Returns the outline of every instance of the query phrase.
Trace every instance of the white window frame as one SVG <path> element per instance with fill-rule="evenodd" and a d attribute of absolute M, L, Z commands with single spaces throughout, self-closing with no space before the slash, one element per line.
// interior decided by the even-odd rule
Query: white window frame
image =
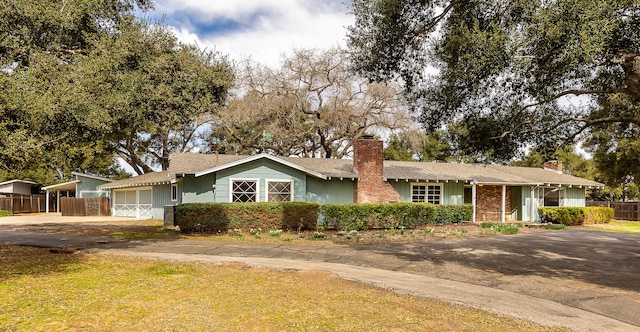
<path fill-rule="evenodd" d="M 417 183 L 411 183 L 410 194 L 411 203 L 412 202 L 417 202 L 414 199 L 413 188 L 417 186 L 424 186 L 425 188 L 424 202 L 428 202 L 434 204 L 439 204 L 439 205 L 443 204 L 444 191 L 444 187 L 443 184 L 439 183 L 415 182 Z M 439 187 L 439 190 L 438 203 L 429 202 L 429 187 Z"/>
<path fill-rule="evenodd" d="M 171 201 L 174 202 L 178 201 L 178 185 L 177 183 L 173 183 L 170 188 L 171 192 L 170 194 L 171 198 Z"/>
<path fill-rule="evenodd" d="M 270 195 L 269 188 L 269 184 L 271 183 L 278 182 L 289 183 L 290 185 L 290 190 L 289 195 L 290 193 L 290 200 L 288 201 L 294 201 L 294 180 L 292 179 L 267 179 L 265 182 L 265 201 L 269 203 L 269 193 Z"/>
<path fill-rule="evenodd" d="M 545 197 L 545 192 L 550 189 L 557 189 L 558 191 L 558 205 L 557 207 L 561 207 L 565 206 L 566 188 L 562 187 L 540 187 L 538 190 L 538 206 L 541 207 L 547 207 L 544 203 Z M 551 207 L 555 207 L 557 206 L 549 206 Z"/>
<path fill-rule="evenodd" d="M 233 197 L 233 186 L 234 182 L 256 182 L 256 187 L 255 192 L 256 198 L 255 202 L 260 202 L 260 198 L 259 194 L 260 190 L 260 179 L 242 178 L 230 178 L 229 181 L 229 202 L 234 202 Z M 244 202 L 237 202 L 240 203 L 246 203 Z"/>

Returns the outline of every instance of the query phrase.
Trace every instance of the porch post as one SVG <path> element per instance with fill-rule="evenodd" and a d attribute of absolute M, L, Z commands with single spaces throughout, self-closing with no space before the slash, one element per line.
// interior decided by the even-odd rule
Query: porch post
<path fill-rule="evenodd" d="M 49 192 L 47 189 L 46 193 L 46 197 L 45 200 L 46 198 L 45 207 L 46 205 L 45 212 L 48 213 L 49 213 Z"/>
<path fill-rule="evenodd" d="M 531 186 L 530 191 L 530 222 L 535 222 L 535 211 L 534 202 L 538 201 L 534 198 L 535 193 L 535 187 L 533 186 Z"/>
<path fill-rule="evenodd" d="M 477 204 L 476 200 L 477 192 L 477 185 L 475 181 L 473 181 L 472 184 L 472 222 L 476 223 L 476 210 Z"/>
<path fill-rule="evenodd" d="M 500 219 L 501 217 L 501 223 L 505 223 L 506 219 L 506 185 L 502 185 L 501 200 L 501 214 Z"/>
<path fill-rule="evenodd" d="M 59 190 L 55 191 L 57 192 L 57 197 L 56 195 L 57 201 L 56 212 L 60 212 L 60 192 Z"/>

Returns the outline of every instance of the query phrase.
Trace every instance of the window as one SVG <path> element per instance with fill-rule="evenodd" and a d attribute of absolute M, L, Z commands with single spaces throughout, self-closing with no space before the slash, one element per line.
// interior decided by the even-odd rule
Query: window
<path fill-rule="evenodd" d="M 441 204 L 442 198 L 442 185 L 434 185 L 412 184 L 412 194 L 411 198 L 412 202 L 426 202 L 436 204 Z"/>
<path fill-rule="evenodd" d="M 231 202 L 257 202 L 257 184 L 258 184 L 256 180 L 232 180 Z"/>
<path fill-rule="evenodd" d="M 267 181 L 267 201 L 271 202 L 292 201 L 292 181 Z"/>
<path fill-rule="evenodd" d="M 177 201 L 178 199 L 178 188 L 177 184 L 172 184 L 171 187 L 171 201 Z"/>
<path fill-rule="evenodd" d="M 564 206 L 564 188 L 540 188 L 539 193 L 538 202 L 539 206 L 550 207 L 555 207 Z"/>

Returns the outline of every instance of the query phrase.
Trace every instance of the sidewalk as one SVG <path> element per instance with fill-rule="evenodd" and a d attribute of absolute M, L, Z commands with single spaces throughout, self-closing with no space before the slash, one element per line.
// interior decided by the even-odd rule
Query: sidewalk
<path fill-rule="evenodd" d="M 11 216 L 7 216 L 0 218 L 0 226 L 7 225 L 26 225 L 31 224 L 54 223 L 67 223 L 90 222 L 119 221 L 123 221 L 136 220 L 128 217 L 98 216 L 62 216 L 61 213 L 31 213 L 29 214 L 22 214 Z"/>

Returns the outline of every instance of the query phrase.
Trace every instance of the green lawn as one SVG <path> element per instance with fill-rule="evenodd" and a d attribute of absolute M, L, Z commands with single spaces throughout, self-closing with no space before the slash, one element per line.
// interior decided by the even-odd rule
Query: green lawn
<path fill-rule="evenodd" d="M 77 253 L 52 253 L 45 249 L 0 245 L 0 330 L 21 331 L 96 330 L 104 331 L 137 330 L 214 331 L 424 331 L 543 331 L 548 329 L 509 317 L 451 304 L 398 294 L 357 283 L 343 280 L 325 272 L 278 272 L 235 265 L 221 266 L 167 262 L 112 256 L 92 255 Z"/>

